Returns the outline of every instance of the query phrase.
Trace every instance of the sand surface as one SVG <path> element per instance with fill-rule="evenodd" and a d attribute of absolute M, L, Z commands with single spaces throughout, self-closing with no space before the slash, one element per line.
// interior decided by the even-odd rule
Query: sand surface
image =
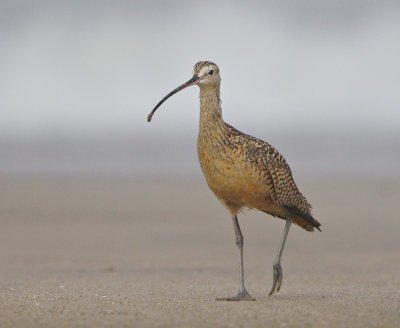
<path fill-rule="evenodd" d="M 216 297 L 231 296 L 238 291 L 237 254 L 231 220 L 227 212 L 214 197 L 203 181 L 108 178 L 3 178 L 0 183 L 0 327 L 400 327 L 400 183 L 390 182 L 335 179 L 299 180 L 300 188 L 313 204 L 315 217 L 322 223 L 322 232 L 308 233 L 293 225 L 283 257 L 284 278 L 281 293 L 271 297 L 267 296 L 272 283 L 272 266 L 285 222 L 260 213 L 250 212 L 239 217 L 245 240 L 245 272 L 247 288 L 257 302 L 215 302 Z"/>

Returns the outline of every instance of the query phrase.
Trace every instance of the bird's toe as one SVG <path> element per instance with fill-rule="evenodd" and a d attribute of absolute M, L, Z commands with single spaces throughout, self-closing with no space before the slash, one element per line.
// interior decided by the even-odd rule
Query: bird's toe
<path fill-rule="evenodd" d="M 269 296 L 273 295 L 275 291 L 275 289 L 278 293 L 281 287 L 283 275 L 281 266 L 279 262 L 273 265 L 273 283 Z"/>
<path fill-rule="evenodd" d="M 248 290 L 245 290 L 241 291 L 236 295 L 232 297 L 222 298 L 216 298 L 216 301 L 255 301 L 255 298 L 252 297 L 247 291 Z"/>

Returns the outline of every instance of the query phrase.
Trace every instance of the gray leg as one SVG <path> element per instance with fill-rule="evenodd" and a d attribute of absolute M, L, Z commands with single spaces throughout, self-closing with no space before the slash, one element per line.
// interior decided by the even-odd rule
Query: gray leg
<path fill-rule="evenodd" d="M 291 224 L 293 220 L 293 215 L 290 213 L 288 213 L 286 218 L 286 222 L 283 234 L 280 245 L 273 267 L 273 285 L 269 295 L 270 297 L 275 291 L 279 292 L 282 282 L 283 275 L 281 265 L 281 259 L 286 240 Z"/>
<path fill-rule="evenodd" d="M 235 232 L 236 236 L 236 245 L 238 246 L 239 252 L 239 269 L 240 287 L 239 292 L 236 296 L 225 298 L 218 298 L 215 300 L 220 301 L 255 301 L 255 299 L 249 295 L 249 294 L 245 288 L 244 283 L 243 257 L 243 236 L 238 222 L 237 215 L 234 215 L 232 218 Z"/>

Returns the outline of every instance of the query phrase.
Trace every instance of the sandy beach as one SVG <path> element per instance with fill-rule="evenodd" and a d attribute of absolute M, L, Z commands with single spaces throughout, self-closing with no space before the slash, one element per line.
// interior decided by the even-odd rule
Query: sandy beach
<path fill-rule="evenodd" d="M 313 180 L 297 179 L 300 188 L 314 206 L 314 215 L 322 224 L 322 232 L 308 233 L 295 226 L 291 229 L 283 257 L 284 280 L 281 292 L 273 297 L 267 297 L 272 283 L 272 266 L 285 222 L 260 213 L 250 212 L 239 217 L 245 240 L 245 273 L 247 288 L 257 302 L 217 302 L 214 298 L 234 295 L 238 288 L 237 255 L 232 224 L 228 213 L 219 203 L 202 180 L 110 178 L 33 178 L 1 177 L 0 183 L 0 327 L 326 327 L 400 327 L 400 183 L 391 181 L 322 178 Z"/>

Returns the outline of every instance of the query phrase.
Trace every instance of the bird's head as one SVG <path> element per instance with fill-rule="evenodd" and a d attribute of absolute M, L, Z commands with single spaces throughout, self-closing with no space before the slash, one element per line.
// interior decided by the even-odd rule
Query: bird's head
<path fill-rule="evenodd" d="M 193 68 L 193 76 L 197 76 L 199 81 L 198 84 L 200 87 L 205 86 L 214 86 L 212 87 L 218 86 L 219 88 L 220 80 L 219 69 L 217 65 L 215 63 L 208 61 L 201 61 L 197 63 L 196 63 Z"/>
<path fill-rule="evenodd" d="M 193 85 L 197 85 L 201 88 L 219 88 L 220 82 L 219 68 L 215 63 L 208 61 L 200 61 L 194 65 L 193 70 L 193 77 L 189 80 L 169 93 L 159 102 L 148 116 L 147 118 L 148 122 L 150 122 L 155 111 L 171 96 L 185 88 Z"/>

